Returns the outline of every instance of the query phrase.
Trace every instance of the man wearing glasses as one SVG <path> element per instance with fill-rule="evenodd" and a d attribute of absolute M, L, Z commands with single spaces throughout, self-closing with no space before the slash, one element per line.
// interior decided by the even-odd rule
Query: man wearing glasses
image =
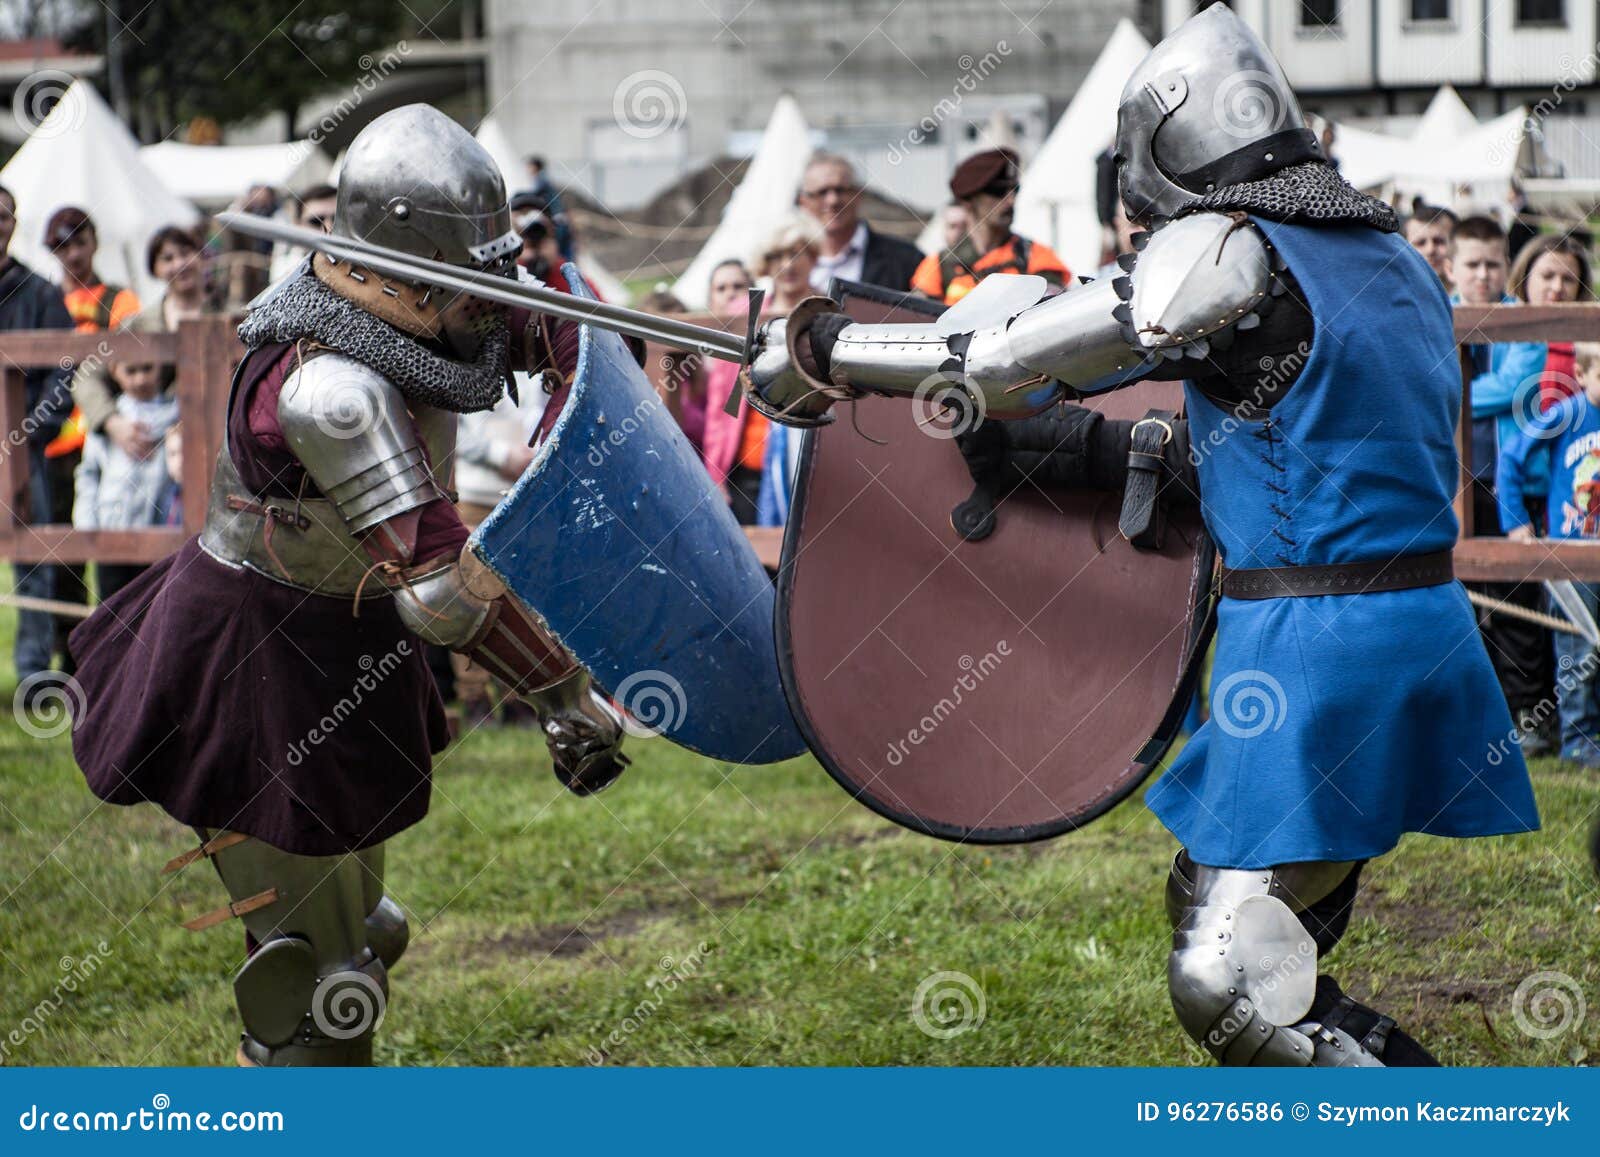
<path fill-rule="evenodd" d="M 924 258 L 914 274 L 912 289 L 953 306 L 984 278 L 997 273 L 1042 275 L 1055 288 L 1066 288 L 1072 276 L 1063 261 L 1045 245 L 1011 232 L 1016 192 L 1019 187 L 1018 155 L 1009 148 L 996 148 L 975 153 L 956 168 L 948 185 L 956 202 L 965 206 L 971 222 L 966 236 L 944 252 Z"/>
<path fill-rule="evenodd" d="M 811 287 L 823 294 L 834 277 L 901 290 L 910 289 L 912 276 L 922 259 L 922 253 L 911 242 L 878 232 L 859 219 L 859 198 L 862 188 L 852 162 L 837 154 L 818 153 L 811 159 L 803 175 L 798 200 L 799 207 L 819 224 L 824 236 L 810 278 Z"/>

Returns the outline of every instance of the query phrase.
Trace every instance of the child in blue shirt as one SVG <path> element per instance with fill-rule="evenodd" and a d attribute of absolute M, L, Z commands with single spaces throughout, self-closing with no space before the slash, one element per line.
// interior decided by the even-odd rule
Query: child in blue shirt
<path fill-rule="evenodd" d="M 1537 537 L 1524 492 L 1533 467 L 1548 459 L 1549 486 L 1546 533 L 1553 538 L 1600 539 L 1600 343 L 1578 343 L 1573 347 L 1579 392 L 1530 417 L 1519 413 L 1516 431 L 1501 446 L 1496 481 L 1501 521 L 1513 541 L 1532 542 Z M 1562 732 L 1561 758 L 1600 769 L 1600 679 L 1595 678 L 1600 659 L 1580 636 L 1558 631 L 1555 636 L 1558 657 L 1557 696 Z M 1594 613 L 1600 605 L 1600 584 L 1578 583 L 1576 587 Z"/>

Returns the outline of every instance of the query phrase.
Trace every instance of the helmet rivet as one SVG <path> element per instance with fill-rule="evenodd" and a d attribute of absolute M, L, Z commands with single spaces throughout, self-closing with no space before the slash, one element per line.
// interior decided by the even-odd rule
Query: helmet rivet
<path fill-rule="evenodd" d="M 402 221 L 408 219 L 410 212 L 410 208 L 408 203 L 401 201 L 394 206 L 392 212 L 395 218 Z"/>
<path fill-rule="evenodd" d="M 1274 159 L 1274 154 L 1269 152 L 1265 156 L 1265 160 L 1268 162 L 1272 162 Z"/>

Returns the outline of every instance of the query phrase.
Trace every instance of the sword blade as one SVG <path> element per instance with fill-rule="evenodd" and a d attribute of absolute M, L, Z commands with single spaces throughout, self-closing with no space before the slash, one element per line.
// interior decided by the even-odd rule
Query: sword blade
<path fill-rule="evenodd" d="M 542 286 L 527 285 L 501 277 L 406 254 L 355 239 L 325 233 L 250 214 L 226 211 L 215 218 L 221 226 L 246 235 L 319 251 L 339 260 L 358 264 L 380 275 L 472 295 L 504 305 L 532 308 L 553 316 L 741 364 L 748 362 L 744 336 L 603 302 L 584 299 Z"/>
<path fill-rule="evenodd" d="M 1600 647 L 1600 628 L 1582 596 L 1571 580 L 1546 580 L 1544 585 L 1554 602 L 1573 624 L 1577 633 L 1594 647 Z"/>

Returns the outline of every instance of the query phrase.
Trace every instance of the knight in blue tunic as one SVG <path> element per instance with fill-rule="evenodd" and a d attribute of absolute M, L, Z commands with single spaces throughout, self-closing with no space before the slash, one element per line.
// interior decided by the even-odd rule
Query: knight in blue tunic
<path fill-rule="evenodd" d="M 1438 1063 L 1390 1018 L 1346 995 L 1319 964 L 1346 930 L 1362 866 L 1412 832 L 1464 838 L 1534 830 L 1539 820 L 1513 723 L 1452 564 L 1460 383 L 1449 301 L 1429 267 L 1398 235 L 1393 211 L 1350 187 L 1324 157 L 1276 60 L 1225 5 L 1193 16 L 1141 62 L 1122 93 L 1116 148 L 1120 191 L 1130 219 L 1149 229 L 1119 263 L 1124 273 L 1049 299 L 987 281 L 931 327 L 871 326 L 815 310 L 770 324 L 751 370 L 751 402 L 779 421 L 805 425 L 854 392 L 914 396 L 932 376 L 958 379 L 993 427 L 1036 481 L 1125 491 L 1123 531 L 1156 525 L 1161 503 L 1198 500 L 1221 559 L 1211 715 L 1145 799 L 1182 845 L 1169 874 L 1166 901 L 1174 932 L 1167 978 L 1175 1010 L 1186 1032 L 1223 1064 L 1364 1066 Z M 1061 400 L 1149 378 L 1186 381 L 1186 416 L 1117 423 Z"/>

